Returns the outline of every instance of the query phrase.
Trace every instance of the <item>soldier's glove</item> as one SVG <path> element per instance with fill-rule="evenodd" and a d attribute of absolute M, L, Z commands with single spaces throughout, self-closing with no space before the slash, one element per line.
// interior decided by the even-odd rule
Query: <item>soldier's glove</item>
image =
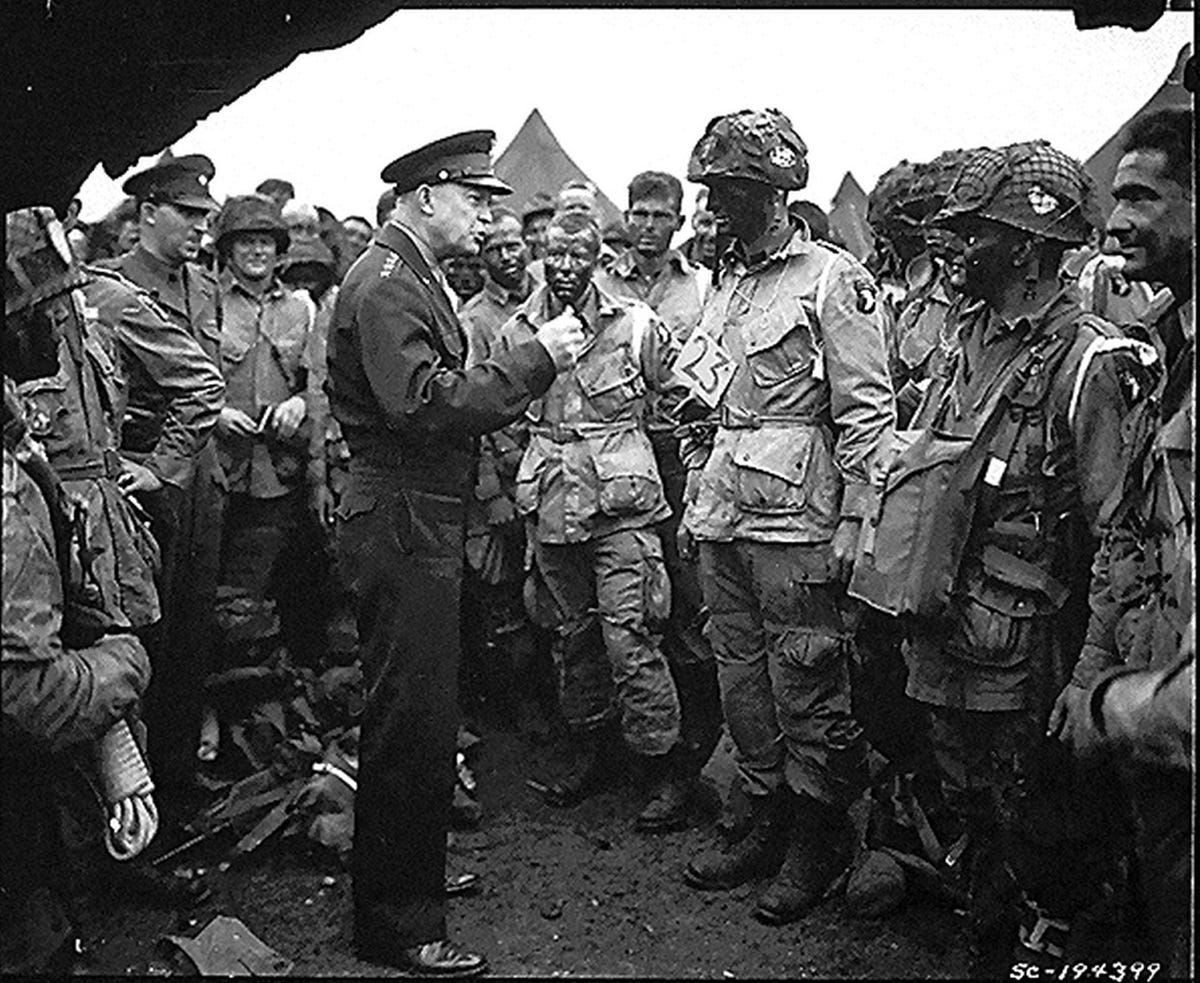
<path fill-rule="evenodd" d="M 108 805 L 108 827 L 105 842 L 108 852 L 116 860 L 125 861 L 137 855 L 150 843 L 158 829 L 158 814 L 152 795 L 154 787 L 144 758 L 127 721 L 119 720 L 96 745 L 96 768 L 103 796 Z"/>

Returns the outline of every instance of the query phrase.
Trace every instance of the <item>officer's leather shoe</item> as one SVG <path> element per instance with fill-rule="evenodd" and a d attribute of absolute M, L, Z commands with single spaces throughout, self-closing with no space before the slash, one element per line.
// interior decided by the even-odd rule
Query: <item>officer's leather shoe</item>
<path fill-rule="evenodd" d="M 446 896 L 458 896 L 473 892 L 478 887 L 480 878 L 478 874 L 473 872 L 466 872 L 456 875 L 447 875 L 445 879 L 444 892 Z"/>
<path fill-rule="evenodd" d="M 688 863 L 683 877 L 687 884 L 700 890 L 729 890 L 758 877 L 774 874 L 782 863 L 790 817 L 790 800 L 779 794 L 774 794 L 756 801 L 754 820 L 746 836 L 723 851 L 712 851 Z"/>
<path fill-rule="evenodd" d="M 443 939 L 414 947 L 393 949 L 389 946 L 374 944 L 359 944 L 358 953 L 363 960 L 394 966 L 418 975 L 448 978 L 459 978 L 483 975 L 489 970 L 485 956 L 460 950 L 450 941 Z"/>
<path fill-rule="evenodd" d="M 645 832 L 666 832 L 686 828 L 690 819 L 690 808 L 694 787 L 693 781 L 680 777 L 668 775 L 659 781 L 652 791 L 649 800 L 635 821 L 635 829 Z"/>
<path fill-rule="evenodd" d="M 767 924 L 781 925 L 798 919 L 819 902 L 832 883 L 847 868 L 851 853 L 851 828 L 844 812 L 808 799 L 798 810 L 800 819 L 794 828 L 782 867 L 759 897 L 754 916 Z"/>

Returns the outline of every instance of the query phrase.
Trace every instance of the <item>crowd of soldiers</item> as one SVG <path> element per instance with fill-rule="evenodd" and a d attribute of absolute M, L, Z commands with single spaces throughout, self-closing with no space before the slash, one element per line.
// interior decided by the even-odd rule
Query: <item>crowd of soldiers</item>
<path fill-rule="evenodd" d="M 808 148 L 782 112 L 748 110 L 714 118 L 693 148 L 685 177 L 700 186 L 687 243 L 671 246 L 688 221 L 680 179 L 650 170 L 631 179 L 623 221 L 604 226 L 595 186 L 576 180 L 510 211 L 492 166 L 490 130 L 447 136 L 390 163 L 375 222 L 302 203 L 283 179 L 216 202 L 208 157 L 169 155 L 124 182 L 129 199 L 92 227 L 43 207 L 8 213 L 4 327 L 3 969 L 61 970 L 74 951 L 60 803 L 82 816 L 75 851 L 108 852 L 102 873 L 191 904 L 204 885 L 173 882 L 142 853 L 171 804 L 228 742 L 210 682 L 224 670 L 267 660 L 280 637 L 295 660 L 359 660 L 364 684 L 353 865 L 355 942 L 362 958 L 434 975 L 478 975 L 488 962 L 447 939 L 445 858 L 461 712 L 493 712 L 531 739 L 572 738 L 580 767 L 541 791 L 556 808 L 626 784 L 639 796 L 636 829 L 652 834 L 697 824 L 704 768 L 726 728 L 738 763 L 719 848 L 697 849 L 681 875 L 696 890 L 725 891 L 761 879 L 752 914 L 772 926 L 796 922 L 842 884 L 852 914 L 880 918 L 914 895 L 934 896 L 966 909 L 974 972 L 986 977 L 1105 961 L 1183 975 L 1191 967 L 1193 664 L 1194 215 L 1191 110 L 1157 110 L 1128 126 L 1106 221 L 1084 167 L 1044 141 L 956 150 L 887 171 L 869 198 L 875 250 L 864 264 L 833 240 L 819 207 L 789 198 L 806 186 Z M 357 626 L 357 647 L 337 653 L 329 626 L 342 615 Z"/>

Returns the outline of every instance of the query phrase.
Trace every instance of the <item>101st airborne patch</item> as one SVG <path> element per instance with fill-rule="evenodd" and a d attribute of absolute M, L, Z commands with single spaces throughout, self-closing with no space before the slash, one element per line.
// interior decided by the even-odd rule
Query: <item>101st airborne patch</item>
<path fill-rule="evenodd" d="M 865 280 L 859 280 L 853 285 L 856 297 L 856 308 L 861 314 L 870 315 L 874 313 L 877 305 L 877 291 L 873 283 Z"/>

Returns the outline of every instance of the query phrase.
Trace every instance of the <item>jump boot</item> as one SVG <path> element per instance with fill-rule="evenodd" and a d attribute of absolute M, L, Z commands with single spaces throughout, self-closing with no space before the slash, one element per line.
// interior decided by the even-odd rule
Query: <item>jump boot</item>
<path fill-rule="evenodd" d="M 724 850 L 711 851 L 690 862 L 683 873 L 686 884 L 701 890 L 729 890 L 758 877 L 774 874 L 782 862 L 787 840 L 787 829 L 790 822 L 791 800 L 780 791 L 755 799 L 753 822 L 746 836 Z"/>
<path fill-rule="evenodd" d="M 549 786 L 544 794 L 545 801 L 551 806 L 565 808 L 577 805 L 592 796 L 620 784 L 627 776 L 629 769 L 629 754 L 620 731 L 620 724 L 612 721 L 586 737 L 587 757 L 584 765 L 560 781 Z"/>
<path fill-rule="evenodd" d="M 819 802 L 806 796 L 800 796 L 795 803 L 795 821 L 792 826 L 786 855 L 781 868 L 759 897 L 754 916 L 767 924 L 780 925 L 796 920 L 819 902 L 832 883 L 847 868 L 852 852 L 852 831 L 846 811 Z"/>
<path fill-rule="evenodd" d="M 650 789 L 647 802 L 635 821 L 635 829 L 645 832 L 666 832 L 685 828 L 689 824 L 690 810 L 695 790 L 695 780 L 686 770 L 685 757 L 677 743 L 666 755 L 652 756 L 642 756 L 641 763 L 646 786 Z"/>

